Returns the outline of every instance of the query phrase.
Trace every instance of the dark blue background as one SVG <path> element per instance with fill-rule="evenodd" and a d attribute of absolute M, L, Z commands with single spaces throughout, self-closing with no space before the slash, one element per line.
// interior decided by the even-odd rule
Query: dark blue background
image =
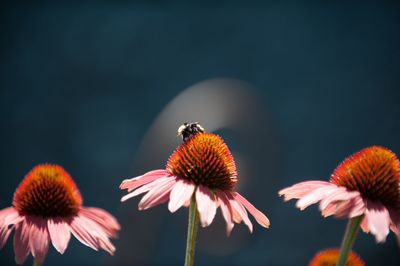
<path fill-rule="evenodd" d="M 266 180 L 266 194 L 259 187 L 256 194 L 250 188 L 242 193 L 271 218 L 271 228 L 265 231 L 257 225 L 253 234 L 233 253 L 224 253 L 224 245 L 214 247 L 215 253 L 207 251 L 204 235 L 208 229 L 200 230 L 199 246 L 196 259 L 199 265 L 305 265 L 317 250 L 339 245 L 346 222 L 321 216 L 315 206 L 301 213 L 292 203 L 283 203 L 276 193 L 281 188 L 306 179 L 327 179 L 338 163 L 353 152 L 373 144 L 384 145 L 400 155 L 400 107 L 399 103 L 400 67 L 400 6 L 394 3 L 378 4 L 356 4 L 244 3 L 148 4 L 143 1 L 138 3 L 26 4 L 2 4 L 0 15 L 0 110 L 1 114 L 0 209 L 10 206 L 14 190 L 27 172 L 36 164 L 44 162 L 59 163 L 71 173 L 85 198 L 85 205 L 102 207 L 117 216 L 123 226 L 119 240 L 115 241 L 118 253 L 111 258 L 103 252 L 95 252 L 73 240 L 62 257 L 51 246 L 46 261 L 47 265 L 122 265 L 130 261 L 136 264 L 181 264 L 184 254 L 186 209 L 170 216 L 165 205 L 139 214 L 135 220 L 127 218 L 126 213 L 137 212 L 135 199 L 124 205 L 118 201 L 123 194 L 118 188 L 122 179 L 163 166 L 155 164 L 150 170 L 134 166 L 140 156 L 137 151 L 148 129 L 161 110 L 177 95 L 189 86 L 209 78 L 230 77 L 246 81 L 257 88 L 251 91 L 270 113 L 277 151 L 275 176 L 258 175 L 253 178 Z M 390 234 L 386 243 L 377 245 L 372 236 L 360 233 L 354 248 L 369 265 L 398 265 L 400 258 L 394 235 Z M 158 238 L 147 238 L 145 230 L 133 231 L 137 226 L 146 222 L 146 217 L 164 218 L 155 228 L 148 226 L 146 231 L 156 233 Z M 0 253 L 0 265 L 13 265 L 12 238 Z M 235 241 L 244 229 L 239 224 L 230 239 L 218 234 L 221 243 Z M 123 240 L 128 227 L 133 232 L 131 238 Z M 230 141 L 230 148 L 235 149 L 235 141 Z M 258 173 L 265 165 L 260 164 Z"/>

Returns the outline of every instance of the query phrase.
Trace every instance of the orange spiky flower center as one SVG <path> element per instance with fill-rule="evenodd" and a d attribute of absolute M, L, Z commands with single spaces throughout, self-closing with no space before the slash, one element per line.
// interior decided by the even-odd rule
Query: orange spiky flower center
<path fill-rule="evenodd" d="M 340 250 L 336 248 L 331 248 L 333 249 L 327 249 L 320 252 L 315 255 L 312 259 L 309 264 L 309 266 L 335 266 L 338 259 Z M 363 261 L 355 252 L 351 251 L 349 254 L 345 265 L 348 266 L 364 266 L 365 264 Z"/>
<path fill-rule="evenodd" d="M 365 198 L 374 201 L 378 201 L 389 207 L 400 208 L 400 162 L 394 153 L 385 148 L 377 146 L 373 146 L 364 149 L 352 155 L 343 161 L 335 170 L 331 177 L 330 181 L 336 185 L 343 186 L 352 191 L 357 190 Z"/>
<path fill-rule="evenodd" d="M 27 215 L 33 215 L 46 218 L 51 217 L 70 217 L 76 215 L 82 205 L 82 198 L 74 182 L 70 176 L 61 166 L 46 164 L 40 164 L 42 165 L 35 166 L 25 177 L 14 194 L 13 202 L 13 206 L 17 209 L 20 214 Z"/>
<path fill-rule="evenodd" d="M 231 154 L 227 146 L 219 136 L 209 133 L 199 133 L 192 136 L 178 147 L 169 158 L 165 169 L 172 175 L 185 179 L 194 183 L 197 185 L 202 185 L 212 189 L 217 189 L 225 191 L 233 190 L 237 181 L 237 175 L 235 163 Z"/>

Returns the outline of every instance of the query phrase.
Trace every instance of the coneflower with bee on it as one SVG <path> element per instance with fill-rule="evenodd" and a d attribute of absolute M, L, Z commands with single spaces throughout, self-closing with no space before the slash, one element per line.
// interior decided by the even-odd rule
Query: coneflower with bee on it
<path fill-rule="evenodd" d="M 178 128 L 178 135 L 182 136 L 183 142 L 170 156 L 166 165 L 166 169 L 154 170 L 137 177 L 124 180 L 119 187 L 128 190 L 128 194 L 121 198 L 121 202 L 146 192 L 139 203 L 139 210 L 144 210 L 168 201 L 168 208 L 172 214 L 183 206 L 189 207 L 189 218 L 187 246 L 185 265 L 193 265 L 196 233 L 198 221 L 203 228 L 211 224 L 215 216 L 217 208 L 220 207 L 227 226 L 226 231 L 229 236 L 235 224 L 243 221 L 252 233 L 253 227 L 247 213 L 248 211 L 262 227 L 269 228 L 269 219 L 235 190 L 237 175 L 235 162 L 227 146 L 220 136 L 210 133 L 206 133 L 203 127 L 197 123 L 185 123 Z"/>

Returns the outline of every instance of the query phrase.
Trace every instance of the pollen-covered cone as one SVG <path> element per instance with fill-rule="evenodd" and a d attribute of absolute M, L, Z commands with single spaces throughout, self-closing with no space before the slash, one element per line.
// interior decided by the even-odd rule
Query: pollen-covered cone
<path fill-rule="evenodd" d="M 327 249 L 319 252 L 313 257 L 308 266 L 335 266 L 339 258 L 340 250 L 336 248 L 331 248 L 333 249 Z M 363 266 L 365 265 L 364 261 L 354 252 L 352 250 L 349 254 L 349 255 L 345 264 L 345 266 Z"/>
<path fill-rule="evenodd" d="M 228 236 L 236 223 L 244 222 L 252 233 L 253 227 L 247 213 L 251 214 L 260 225 L 267 228 L 269 224 L 267 217 L 257 209 L 235 190 L 235 185 L 237 181 L 237 174 L 234 160 L 227 146 L 219 136 L 209 133 L 199 133 L 192 136 L 178 147 L 170 157 L 165 170 L 154 170 L 137 177 L 123 181 L 120 188 L 127 189 L 129 193 L 122 198 L 123 201 L 146 192 L 139 204 L 139 209 L 143 210 L 168 201 L 169 211 L 174 212 L 183 206 L 187 207 L 190 203 L 191 198 L 195 197 L 200 218 L 200 222 L 203 227 L 210 225 L 214 218 L 218 207 L 220 207 L 227 226 Z"/>
<path fill-rule="evenodd" d="M 323 216 L 335 215 L 337 217 L 351 218 L 363 215 L 361 226 L 364 232 L 371 232 L 375 237 L 377 242 L 384 242 L 390 230 L 395 234 L 400 246 L 400 162 L 393 152 L 385 148 L 377 146 L 373 146 L 364 149 L 352 155 L 342 162 L 334 171 L 329 182 L 323 181 L 305 181 L 279 191 L 279 195 L 284 196 L 284 200 L 298 199 L 296 206 L 302 210 L 312 204 L 319 202 L 319 208 Z"/>
<path fill-rule="evenodd" d="M 31 252 L 36 261 L 42 264 L 48 251 L 49 241 L 57 251 L 63 254 L 67 247 L 72 233 L 81 243 L 96 250 L 102 249 L 113 255 L 115 248 L 108 238 L 115 238 L 120 227 L 115 218 L 103 209 L 82 206 L 82 198 L 73 180 L 63 168 L 57 165 L 43 164 L 35 167 L 27 174 L 15 192 L 12 206 L 0 211 L 0 249 L 4 246 L 13 229 L 15 229 L 14 242 L 15 259 L 18 264 L 22 264 Z"/>

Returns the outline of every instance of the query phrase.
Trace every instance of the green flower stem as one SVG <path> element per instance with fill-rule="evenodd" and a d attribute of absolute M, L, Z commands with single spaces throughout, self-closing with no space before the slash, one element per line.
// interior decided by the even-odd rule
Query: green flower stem
<path fill-rule="evenodd" d="M 185 264 L 183 265 L 188 266 L 193 266 L 194 264 L 195 248 L 197 233 L 199 218 L 199 214 L 198 214 L 196 201 L 194 196 L 193 195 L 189 208 L 188 229 L 186 247 Z"/>
<path fill-rule="evenodd" d="M 34 266 L 42 266 L 42 264 L 41 264 L 36 260 L 34 258 L 33 265 Z"/>
<path fill-rule="evenodd" d="M 363 217 L 363 215 L 356 217 L 350 219 L 347 225 L 345 233 L 342 242 L 340 250 L 339 258 L 337 262 L 336 266 L 344 266 L 346 263 L 348 255 L 351 250 L 356 238 L 357 234 L 359 230 L 359 227 Z"/>

